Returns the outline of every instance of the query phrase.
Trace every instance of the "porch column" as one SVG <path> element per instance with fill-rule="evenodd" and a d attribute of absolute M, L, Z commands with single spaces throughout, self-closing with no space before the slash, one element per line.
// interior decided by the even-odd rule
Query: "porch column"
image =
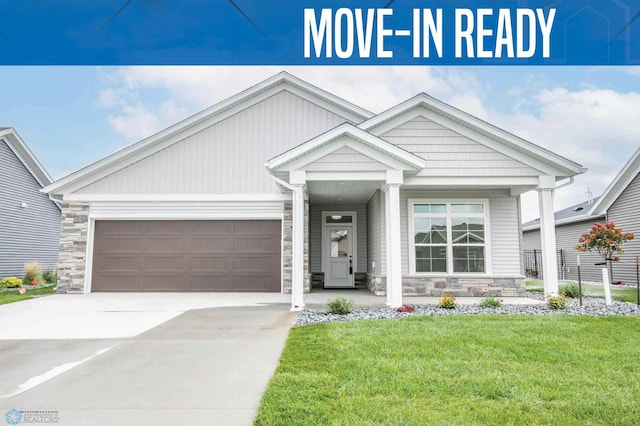
<path fill-rule="evenodd" d="M 301 311 L 304 307 L 304 227 L 305 191 L 306 175 L 304 171 L 292 171 L 290 174 L 290 183 L 293 187 L 292 214 L 292 288 L 292 300 L 291 311 Z"/>
<path fill-rule="evenodd" d="M 541 176 L 538 190 L 540 225 L 540 231 L 543 273 L 544 281 L 544 294 L 558 294 L 558 282 L 557 265 L 556 242 L 555 224 L 554 213 L 554 192 L 556 184 L 554 176 Z"/>
<path fill-rule="evenodd" d="M 403 181 L 403 176 L 402 171 L 396 170 L 388 170 L 385 188 L 386 236 L 387 257 L 386 272 L 387 300 L 387 305 L 393 308 L 396 308 L 402 305 L 402 286 L 401 253 L 400 218 L 400 203 L 399 188 Z"/>

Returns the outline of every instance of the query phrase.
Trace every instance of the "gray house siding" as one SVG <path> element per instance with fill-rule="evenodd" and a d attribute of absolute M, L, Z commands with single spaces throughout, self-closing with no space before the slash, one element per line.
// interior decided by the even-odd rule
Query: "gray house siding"
<path fill-rule="evenodd" d="M 600 282 L 602 281 L 601 270 L 602 266 L 597 266 L 594 264 L 602 261 L 600 257 L 597 253 L 579 253 L 574 248 L 578 243 L 579 236 L 588 231 L 595 222 L 599 220 L 603 221 L 604 217 L 564 225 L 556 226 L 556 250 L 564 250 L 564 279 L 571 280 L 577 280 L 577 255 L 580 254 L 581 266 L 581 275 L 583 280 Z M 523 250 L 540 250 L 541 246 L 539 229 L 523 231 Z"/>
<path fill-rule="evenodd" d="M 640 174 L 638 174 L 621 194 L 614 202 L 608 211 L 607 219 L 614 222 L 626 232 L 631 232 L 635 234 L 635 239 L 627 243 L 624 247 L 624 253 L 620 256 L 621 260 L 613 264 L 613 281 L 621 281 L 624 283 L 635 284 L 636 280 L 636 272 L 635 267 L 636 257 L 640 256 Z"/>
<path fill-rule="evenodd" d="M 51 268 L 57 264 L 60 233 L 60 209 L 50 200 L 46 194 L 40 193 L 41 186 L 11 149 L 4 141 L 0 140 L 0 164 L 2 168 L 0 175 L 0 218 L 1 222 L 0 243 L 0 277 L 13 276 L 23 277 L 24 272 L 23 267 L 25 262 L 36 261 Z"/>
<path fill-rule="evenodd" d="M 311 271 L 313 273 L 322 272 L 322 211 L 356 211 L 357 215 L 357 268 L 355 272 L 367 272 L 368 246 L 367 239 L 367 205 L 362 205 L 310 204 L 309 229 L 310 229 L 309 240 L 309 248 Z"/>

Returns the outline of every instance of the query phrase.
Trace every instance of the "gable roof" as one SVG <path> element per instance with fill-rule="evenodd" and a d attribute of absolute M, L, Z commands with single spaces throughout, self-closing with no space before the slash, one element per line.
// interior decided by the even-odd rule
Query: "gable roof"
<path fill-rule="evenodd" d="M 311 155 L 315 152 L 318 157 L 324 156 L 329 153 L 320 149 L 345 136 L 364 147 L 374 148 L 369 152 L 362 152 L 380 163 L 388 163 L 385 159 L 386 156 L 405 165 L 402 169 L 420 169 L 425 167 L 426 161 L 419 157 L 407 151 L 377 137 L 349 123 L 345 123 L 287 151 L 269 160 L 265 165 L 270 169 L 275 170 L 302 158 Z M 350 146 L 359 151 L 358 146 Z M 376 155 L 377 152 L 382 155 Z"/>
<path fill-rule="evenodd" d="M 422 108 L 458 125 L 457 131 L 462 134 L 469 132 L 468 136 L 474 139 L 473 135 L 485 136 L 490 141 L 495 141 L 491 147 L 495 150 L 522 162 L 536 169 L 540 169 L 540 163 L 555 171 L 559 177 L 569 177 L 587 171 L 581 165 L 508 132 L 424 93 L 421 93 L 359 124 L 359 128 L 376 133 L 375 128 L 380 127 L 414 109 Z M 524 154 L 518 158 L 514 158 L 514 154 Z"/>
<path fill-rule="evenodd" d="M 640 172 L 640 148 L 638 148 L 609 185 L 590 210 L 590 214 L 595 215 L 604 215 L 616 200 Z"/>
<path fill-rule="evenodd" d="M 167 147 L 207 127 L 255 104 L 274 94 L 284 90 L 288 90 L 342 116 L 347 120 L 358 123 L 373 116 L 371 112 L 289 74 L 284 71 L 186 119 L 136 143 L 114 153 L 65 177 L 46 187 L 43 191 L 50 193 L 57 194 L 87 185 L 103 177 L 127 166 Z"/>
<path fill-rule="evenodd" d="M 53 180 L 17 132 L 13 128 L 5 127 L 0 127 L 0 139 L 6 142 L 9 147 L 14 153 L 18 159 L 22 162 L 25 167 L 42 187 L 52 184 Z"/>
<path fill-rule="evenodd" d="M 590 212 L 592 208 L 599 198 L 597 197 L 590 200 L 586 200 L 561 210 L 554 212 L 554 224 L 559 225 L 573 223 L 597 218 L 603 215 L 595 215 Z M 522 224 L 523 231 L 535 230 L 540 228 L 540 218 Z"/>

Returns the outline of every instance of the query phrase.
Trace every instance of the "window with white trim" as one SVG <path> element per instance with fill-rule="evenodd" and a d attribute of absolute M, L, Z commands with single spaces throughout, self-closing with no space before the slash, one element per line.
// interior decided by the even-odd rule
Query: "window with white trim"
<path fill-rule="evenodd" d="M 412 217 L 412 253 L 416 273 L 486 273 L 487 230 L 486 225 L 486 202 L 427 202 L 413 201 L 410 206 L 410 213 Z"/>

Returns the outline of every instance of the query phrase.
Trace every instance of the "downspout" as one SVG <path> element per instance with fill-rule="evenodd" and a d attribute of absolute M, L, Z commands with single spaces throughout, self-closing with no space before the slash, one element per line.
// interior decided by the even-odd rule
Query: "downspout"
<path fill-rule="evenodd" d="M 291 295 L 292 299 L 291 304 L 291 311 L 300 311 L 304 307 L 303 294 L 299 292 L 303 292 L 303 288 L 296 288 L 294 285 L 294 280 L 298 279 L 302 279 L 302 277 L 297 277 L 296 271 L 292 271 L 292 282 Z M 272 174 L 272 172 L 265 163 L 265 167 L 267 170 L 271 179 L 278 184 L 288 189 L 294 193 L 294 198 L 304 193 L 302 187 L 296 187 L 286 182 Z M 296 238 L 295 237 L 296 232 L 293 232 L 293 236 L 292 241 L 295 245 Z M 299 229 L 297 232 L 301 232 Z"/>

